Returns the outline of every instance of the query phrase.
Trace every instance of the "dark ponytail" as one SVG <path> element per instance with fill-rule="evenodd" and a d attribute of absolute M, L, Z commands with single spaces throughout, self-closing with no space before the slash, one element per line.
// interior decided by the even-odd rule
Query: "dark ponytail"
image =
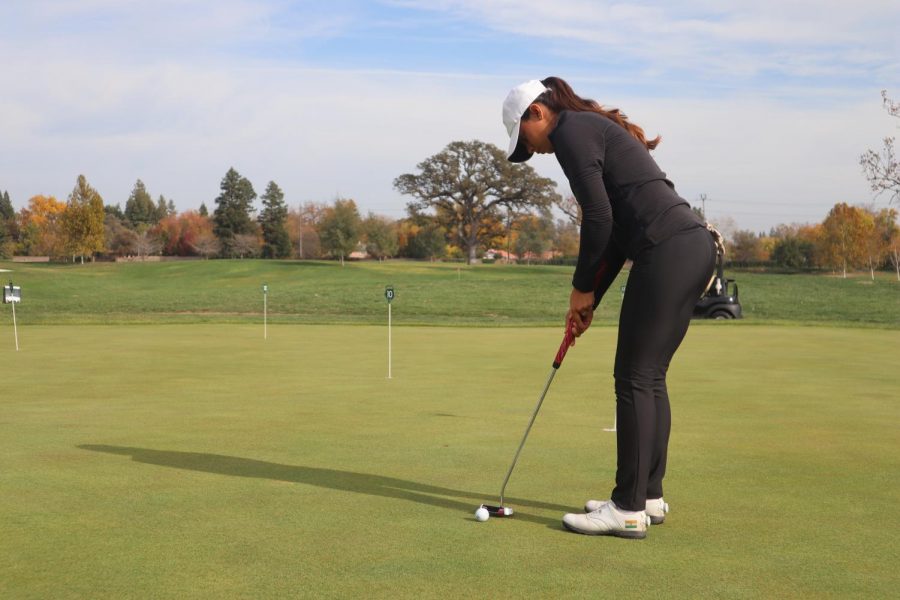
<path fill-rule="evenodd" d="M 559 77 L 549 77 L 540 81 L 550 90 L 540 95 L 534 102 L 542 103 L 555 113 L 565 110 L 580 112 L 595 112 L 615 122 L 621 126 L 650 150 L 655 149 L 661 140 L 660 135 L 650 141 L 646 139 L 643 129 L 637 125 L 629 121 L 626 115 L 616 108 L 607 110 L 594 100 L 582 98 L 576 94 L 568 83 Z M 527 109 L 521 120 L 527 120 L 529 116 Z"/>

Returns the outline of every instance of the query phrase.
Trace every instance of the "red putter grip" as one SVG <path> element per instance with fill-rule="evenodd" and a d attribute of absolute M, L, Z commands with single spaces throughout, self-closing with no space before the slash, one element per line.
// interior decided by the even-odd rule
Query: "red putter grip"
<path fill-rule="evenodd" d="M 559 368 L 570 346 L 574 345 L 575 337 L 572 331 L 572 321 L 568 320 L 566 327 L 566 333 L 554 360 L 553 365 L 554 370 Z"/>

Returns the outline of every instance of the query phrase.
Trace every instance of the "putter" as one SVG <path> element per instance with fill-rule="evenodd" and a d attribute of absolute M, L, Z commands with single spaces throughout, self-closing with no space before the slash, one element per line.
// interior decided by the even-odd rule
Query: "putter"
<path fill-rule="evenodd" d="M 504 505 L 504 495 L 506 487 L 537 415 L 540 409 L 551 383 L 565 356 L 570 346 L 574 344 L 575 339 L 572 330 L 572 323 L 568 322 L 566 329 L 566 333 L 553 362 L 551 371 L 538 401 L 531 416 L 530 420 L 507 473 L 501 488 L 499 506 L 484 504 L 480 505 L 486 509 L 490 516 L 501 517 L 511 517 L 514 513 L 512 508 Z"/>

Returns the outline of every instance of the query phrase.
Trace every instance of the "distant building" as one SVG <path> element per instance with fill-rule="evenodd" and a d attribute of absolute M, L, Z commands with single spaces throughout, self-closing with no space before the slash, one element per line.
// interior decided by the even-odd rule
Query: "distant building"
<path fill-rule="evenodd" d="M 509 262 L 529 261 L 538 262 L 545 262 L 563 256 L 559 251 L 552 250 L 548 250 L 538 255 L 531 253 L 527 253 L 520 257 L 514 253 L 509 253 L 505 250 L 499 249 L 490 249 L 485 252 L 484 259 L 491 260 L 503 260 Z"/>
<path fill-rule="evenodd" d="M 484 255 L 484 259 L 489 260 L 504 260 L 508 262 L 514 262 L 518 260 L 517 255 L 513 253 L 509 253 L 505 250 L 499 249 L 488 249 Z"/>

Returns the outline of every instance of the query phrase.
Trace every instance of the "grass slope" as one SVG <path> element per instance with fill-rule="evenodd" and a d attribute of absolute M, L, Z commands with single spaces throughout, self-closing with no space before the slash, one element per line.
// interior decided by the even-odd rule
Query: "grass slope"
<path fill-rule="evenodd" d="M 567 305 L 572 267 L 483 265 L 467 267 L 452 264 L 399 261 L 348 263 L 306 261 L 216 260 L 136 264 L 40 265 L 0 263 L 0 268 L 12 268 L 15 282 L 23 287 L 23 303 L 16 309 L 22 324 L 101 324 L 233 322 L 244 323 L 261 321 L 263 309 L 262 284 L 269 284 L 268 311 L 274 323 L 353 323 L 380 324 L 386 320 L 385 285 L 394 284 L 397 294 L 393 311 L 397 324 L 462 325 L 559 325 Z M 747 323 L 778 322 L 861 325 L 900 328 L 900 283 L 881 273 L 874 285 L 866 277 L 844 279 L 817 275 L 785 275 L 737 273 Z M 605 298 L 595 319 L 598 324 L 615 324 L 626 278 L 623 273 Z"/>
<path fill-rule="evenodd" d="M 547 373 L 560 336 L 556 329 L 399 328 L 394 335 L 394 379 L 386 380 L 385 327 L 273 326 L 264 342 L 260 326 L 189 325 L 150 327 L 27 327 L 18 354 L 10 342 L 0 345 L 4 371 L 0 401 L 0 598 L 177 598 L 372 597 L 413 598 L 581 597 L 880 598 L 896 595 L 900 580 L 894 565 L 900 528 L 892 513 L 900 500 L 898 440 L 900 374 L 895 365 L 900 332 L 865 329 L 774 327 L 694 327 L 669 373 L 675 417 L 665 498 L 673 505 L 668 521 L 640 542 L 573 535 L 560 529 L 561 513 L 609 492 L 614 474 L 615 439 L 601 430 L 613 423 L 611 368 L 615 329 L 595 328 L 572 349 L 556 378 L 506 493 L 518 516 L 476 524 L 471 513 L 480 502 L 493 501 Z"/>

